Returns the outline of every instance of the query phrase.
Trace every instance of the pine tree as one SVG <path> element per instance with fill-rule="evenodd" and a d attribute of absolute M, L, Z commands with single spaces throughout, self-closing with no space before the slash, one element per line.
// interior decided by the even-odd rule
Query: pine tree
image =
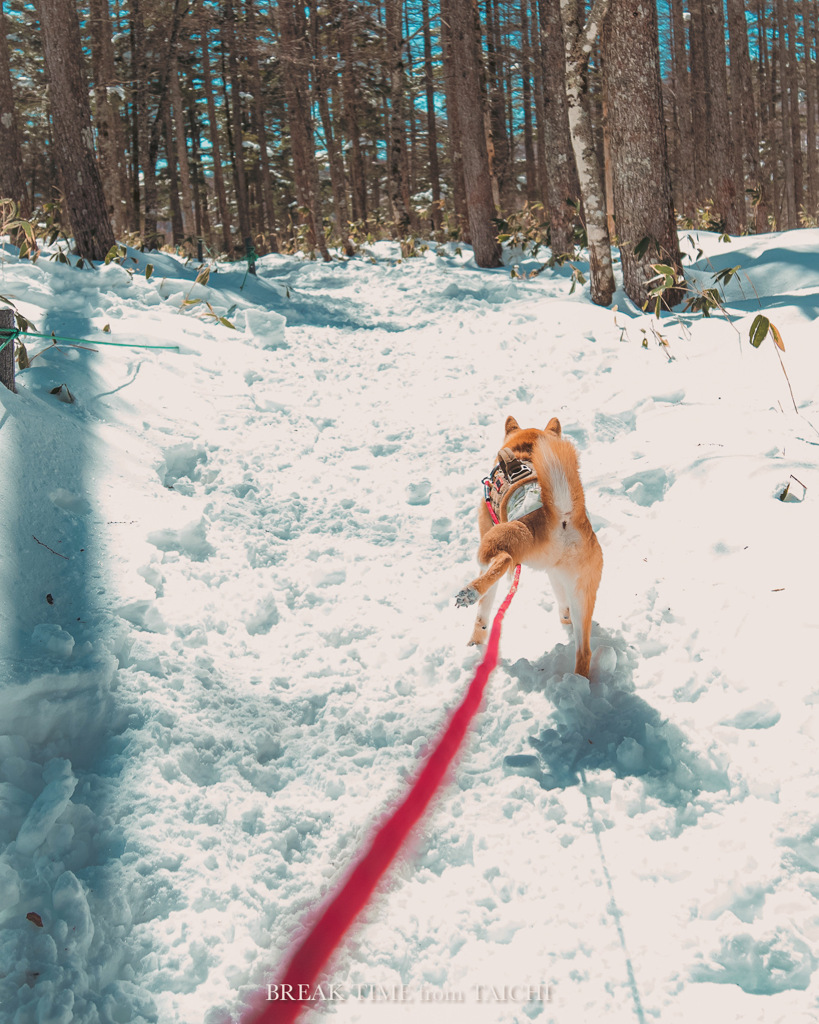
<path fill-rule="evenodd" d="M 0 123 L 3 127 L 4 154 L 0 162 L 0 198 L 12 199 L 17 203 L 23 216 L 28 217 L 31 207 L 22 172 L 23 163 L 18 124 L 18 119 L 12 84 L 7 36 L 8 23 L 0 0 Z"/>
<path fill-rule="evenodd" d="M 613 173 L 615 218 L 625 291 L 638 306 L 643 307 L 649 299 L 649 280 L 657 275 L 651 265 L 660 263 L 670 266 L 676 275 L 681 273 L 681 261 L 671 191 L 661 88 L 656 8 L 639 0 L 611 0 L 603 36 L 603 52 L 607 90 Z M 675 305 L 682 297 L 679 291 L 671 290 L 662 297 L 668 307 Z"/>
<path fill-rule="evenodd" d="M 494 220 L 497 215 L 494 204 L 488 154 L 484 113 L 484 94 L 481 81 L 480 44 L 480 26 L 477 3 L 472 0 L 446 0 L 446 10 L 451 34 L 457 107 L 457 128 L 460 139 L 464 173 L 466 205 L 470 237 L 476 262 L 480 267 L 497 267 L 502 265 L 500 245 L 497 240 Z"/>
<path fill-rule="evenodd" d="M 76 250 L 80 257 L 95 260 L 102 260 L 115 242 L 96 159 L 87 86 L 80 63 L 82 49 L 76 8 L 64 0 L 39 0 L 44 51 L 50 87 L 49 96 L 53 125 L 54 148 L 68 217 L 74 237 Z"/>
<path fill-rule="evenodd" d="M 604 183 L 588 106 L 585 101 L 588 85 L 588 65 L 591 51 L 608 11 L 609 0 L 595 0 L 587 17 L 584 21 L 582 5 L 578 0 L 560 0 L 566 58 L 566 88 L 569 124 L 585 217 L 590 265 L 590 291 L 593 302 L 600 305 L 610 305 L 615 288 L 611 254 L 611 243 L 607 226 Z"/>

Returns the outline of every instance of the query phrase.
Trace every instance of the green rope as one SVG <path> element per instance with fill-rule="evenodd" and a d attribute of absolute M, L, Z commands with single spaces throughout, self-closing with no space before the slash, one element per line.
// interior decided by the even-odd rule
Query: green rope
<path fill-rule="evenodd" d="M 13 331 L 0 349 L 0 353 L 15 337 L 32 337 L 50 339 L 56 343 L 60 342 L 69 344 L 92 345 L 104 345 L 116 347 L 123 347 L 180 351 L 177 345 L 150 345 L 135 343 L 119 343 L 111 341 L 92 340 L 59 336 L 37 332 L 22 332 L 18 329 Z"/>

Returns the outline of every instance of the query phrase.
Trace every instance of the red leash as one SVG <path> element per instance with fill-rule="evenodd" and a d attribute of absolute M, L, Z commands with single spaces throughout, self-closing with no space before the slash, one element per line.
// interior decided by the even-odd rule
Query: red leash
<path fill-rule="evenodd" d="M 517 589 L 521 567 L 517 564 L 512 586 L 494 618 L 484 656 L 461 703 L 454 711 L 447 726 L 421 770 L 407 795 L 376 832 L 369 848 L 325 908 L 293 954 L 276 985 L 260 993 L 255 1007 L 242 1018 L 243 1024 L 291 1024 L 309 1002 L 320 973 L 352 924 L 367 904 L 383 875 L 442 784 L 447 771 L 461 746 L 468 727 L 480 708 L 488 679 L 497 662 L 502 620 Z M 267 999 L 272 990 L 279 997 L 274 1002 Z"/>

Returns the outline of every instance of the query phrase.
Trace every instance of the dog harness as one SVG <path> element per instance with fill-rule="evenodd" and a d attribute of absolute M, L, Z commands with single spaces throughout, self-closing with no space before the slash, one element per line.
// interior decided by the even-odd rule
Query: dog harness
<path fill-rule="evenodd" d="M 516 457 L 510 448 L 503 448 L 498 453 L 498 461 L 488 477 L 483 479 L 485 501 L 495 523 L 515 521 L 542 507 L 540 486 L 532 464 Z"/>

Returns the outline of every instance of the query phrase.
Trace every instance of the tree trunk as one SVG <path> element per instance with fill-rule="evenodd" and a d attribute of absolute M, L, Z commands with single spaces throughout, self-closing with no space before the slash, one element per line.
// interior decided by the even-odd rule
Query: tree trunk
<path fill-rule="evenodd" d="M 385 0 L 385 21 L 390 104 L 388 123 L 388 189 L 397 238 L 404 239 L 410 231 L 409 189 L 405 173 L 406 157 L 406 146 L 404 116 L 404 100 L 405 86 L 401 35 L 403 0 Z"/>
<path fill-rule="evenodd" d="M 365 222 L 368 216 L 367 187 L 361 143 L 361 132 L 358 113 L 359 106 L 356 88 L 355 50 L 350 16 L 346 9 L 346 0 L 332 0 L 332 10 L 334 19 L 338 22 L 338 46 L 341 63 L 341 84 L 344 130 L 350 145 L 348 164 L 352 201 L 352 215 L 354 220 Z"/>
<path fill-rule="evenodd" d="M 458 129 L 462 145 L 467 214 L 471 241 L 477 266 L 490 268 L 502 266 L 501 249 L 497 241 L 494 220 L 496 213 L 493 198 L 486 138 L 480 62 L 480 38 L 476 30 L 477 8 L 474 0 L 448 0 L 447 6 L 451 31 L 458 110 Z"/>
<path fill-rule="evenodd" d="M 436 234 L 440 231 L 442 222 L 440 172 L 438 153 L 437 123 L 436 119 L 431 34 L 429 11 L 429 0 L 422 0 L 422 25 L 424 48 L 424 75 L 427 123 L 427 136 L 429 171 L 432 202 L 432 231 Z"/>
<path fill-rule="evenodd" d="M 173 112 L 172 124 L 175 140 L 180 190 L 180 203 L 182 219 L 183 239 L 192 236 L 194 232 L 194 206 L 186 139 L 184 111 L 177 59 L 175 53 L 171 59 L 170 78 L 170 95 Z"/>
<path fill-rule="evenodd" d="M 703 0 L 707 83 L 706 104 L 707 138 L 711 155 L 713 194 L 716 210 L 722 218 L 724 230 L 731 234 L 741 234 L 746 222 L 742 182 L 737 182 L 734 163 L 735 146 L 731 131 L 726 74 L 725 27 L 722 0 Z"/>
<path fill-rule="evenodd" d="M 227 76 L 230 86 L 230 97 L 229 112 L 232 131 L 232 151 L 238 219 L 241 238 L 245 244 L 252 235 L 249 211 L 249 204 L 243 140 L 242 92 L 239 75 L 235 19 L 233 0 L 224 0 L 222 10 L 222 36 L 227 58 Z"/>
<path fill-rule="evenodd" d="M 207 29 L 203 33 L 202 60 L 203 83 L 208 113 L 207 123 L 211 146 L 214 182 L 221 225 L 223 247 L 226 254 L 231 257 L 233 251 L 231 217 L 228 203 L 222 166 L 221 147 L 218 128 L 210 67 L 210 47 Z"/>
<path fill-rule="evenodd" d="M 49 96 L 53 123 L 55 154 L 65 199 L 66 211 L 74 235 L 76 250 L 80 257 L 101 261 L 115 242 L 95 155 L 88 92 L 80 64 L 82 49 L 78 19 L 75 7 L 60 0 L 40 0 L 43 49 L 50 87 Z"/>
<path fill-rule="evenodd" d="M 689 16 L 688 30 L 690 59 L 690 94 L 693 147 L 691 157 L 693 168 L 693 207 L 700 208 L 708 198 L 713 198 L 713 180 L 711 154 L 708 136 L 707 91 L 708 93 L 705 32 L 705 18 L 702 0 L 688 0 Z"/>
<path fill-rule="evenodd" d="M 811 217 L 817 217 L 817 202 L 819 198 L 819 168 L 817 168 L 816 133 L 817 81 L 815 58 L 812 51 L 812 44 L 815 38 L 812 18 L 816 5 L 809 0 L 802 0 L 802 16 L 804 51 L 803 65 L 805 69 L 806 87 L 806 131 L 807 207 Z"/>
<path fill-rule="evenodd" d="M 677 132 L 676 189 L 676 205 L 679 210 L 693 217 L 696 205 L 695 198 L 696 192 L 692 178 L 692 160 L 695 147 L 692 114 L 691 86 L 688 65 L 688 56 L 682 0 L 671 0 L 671 14 L 673 38 L 673 55 L 672 59 L 675 119 Z"/>
<path fill-rule="evenodd" d="M 511 172 L 511 148 L 506 123 L 503 78 L 500 68 L 500 53 L 501 35 L 497 0 L 485 0 L 486 14 L 486 24 L 485 61 L 481 59 L 481 69 L 486 68 L 485 77 L 488 88 L 488 149 L 491 173 L 496 187 L 495 202 L 499 207 L 506 204 L 509 199 Z M 480 17 L 476 0 L 474 18 L 480 27 Z M 481 54 L 480 34 L 478 36 L 478 53 Z"/>
<path fill-rule="evenodd" d="M 332 78 L 328 54 L 319 52 L 320 45 L 318 31 L 313 31 L 313 45 L 315 61 L 314 84 L 314 92 L 321 120 L 330 170 L 335 221 L 340 244 L 347 256 L 355 255 L 355 248 L 350 239 L 349 223 L 350 219 L 343 160 L 338 140 L 340 127 L 334 126 L 328 97 Z"/>
<path fill-rule="evenodd" d="M 177 166 L 176 148 L 174 142 L 171 110 L 169 106 L 165 108 L 164 117 L 165 121 L 164 130 L 168 180 L 172 235 L 171 242 L 175 247 L 181 244 L 185 236 L 185 227 L 179 195 L 179 180 Z"/>
<path fill-rule="evenodd" d="M 642 309 L 648 303 L 650 286 L 646 283 L 656 275 L 651 264 L 660 263 L 670 265 L 677 275 L 681 273 L 681 261 L 670 186 L 661 86 L 656 7 L 641 0 L 612 0 L 603 34 L 604 66 L 608 100 L 608 121 L 611 140 L 616 225 L 625 292 Z M 681 301 L 682 293 L 673 289 L 662 297 L 667 309 Z"/>
<path fill-rule="evenodd" d="M 31 210 L 22 170 L 23 164 L 17 114 L 12 85 L 9 53 L 7 39 L 8 23 L 3 10 L 2 0 L 0 0 L 0 123 L 3 127 L 3 157 L 0 161 L 0 198 L 10 198 L 18 204 L 22 216 L 26 218 L 30 215 Z"/>
<path fill-rule="evenodd" d="M 94 125 L 97 131 L 100 173 L 109 202 L 113 228 L 116 234 L 122 234 L 128 227 L 128 194 L 127 179 L 123 162 L 125 150 L 123 130 L 118 109 L 109 92 L 118 82 L 115 66 L 109 5 L 103 0 L 90 0 L 90 20 L 94 81 L 95 116 Z"/>
<path fill-rule="evenodd" d="M 765 191 L 760 165 L 760 134 L 754 95 L 745 11 L 743 0 L 727 0 L 730 47 L 732 98 L 735 90 L 739 93 L 742 134 L 742 151 L 748 169 L 747 174 L 751 189 L 755 193 L 753 201 L 753 215 L 756 232 L 768 231 Z"/>
<path fill-rule="evenodd" d="M 462 144 L 462 139 L 458 114 L 458 95 L 453 42 L 451 0 L 441 0 L 441 16 L 443 63 L 446 103 L 447 123 L 454 213 L 459 235 L 463 241 L 469 242 L 469 225 L 464 178 Z"/>
<path fill-rule="evenodd" d="M 790 125 L 790 144 L 793 154 L 795 203 L 798 227 L 800 223 L 804 205 L 804 180 L 802 150 L 802 135 L 800 113 L 799 88 L 797 64 L 796 30 L 794 19 L 794 0 L 783 0 L 785 19 L 784 27 L 787 33 L 787 57 L 783 79 L 783 86 L 787 85 L 789 103 L 788 114 Z"/>
<path fill-rule="evenodd" d="M 331 259 L 325 240 L 321 217 L 319 180 L 314 147 L 310 94 L 306 70 L 309 65 L 303 22 L 303 8 L 299 17 L 297 0 L 281 0 L 277 11 L 284 90 L 289 115 L 295 190 L 301 211 L 301 216 L 307 228 L 307 243 L 312 250 L 318 248 L 326 262 Z"/>
<path fill-rule="evenodd" d="M 533 65 L 528 12 L 528 0 L 523 0 L 521 7 L 521 75 L 525 172 L 527 201 L 530 205 L 537 200 L 537 173 L 533 129 L 532 106 L 532 69 Z"/>
<path fill-rule="evenodd" d="M 569 124 L 566 84 L 566 64 L 560 4 L 560 0 L 539 0 L 540 46 L 543 86 L 544 109 L 541 127 L 545 147 L 546 171 L 546 185 L 545 204 L 549 216 L 552 253 L 558 256 L 571 253 L 574 247 L 574 230 L 575 212 L 570 203 L 580 198 L 580 187 Z"/>
<path fill-rule="evenodd" d="M 16 392 L 15 379 L 15 345 L 14 336 L 11 332 L 15 331 L 14 311 L 8 307 L 1 307 L 0 312 L 0 346 L 4 346 L 0 352 L 0 384 L 12 392 Z"/>
<path fill-rule="evenodd" d="M 781 149 L 784 167 L 784 181 L 783 226 L 787 230 L 795 229 L 798 225 L 798 202 L 796 190 L 796 182 L 794 156 L 794 149 L 792 144 L 790 104 L 788 93 L 788 56 L 786 38 L 785 15 L 783 0 L 776 0 L 776 17 L 778 37 L 778 50 L 780 81 L 780 105 Z"/>
<path fill-rule="evenodd" d="M 262 86 L 258 45 L 255 41 L 252 45 L 253 52 L 248 55 L 247 62 L 253 96 L 253 111 L 254 127 L 259 147 L 259 163 L 261 198 L 261 204 L 267 226 L 267 246 L 272 251 L 279 251 L 276 239 L 276 216 L 268 150 L 267 133 L 265 113 L 265 93 Z M 248 20 L 251 26 L 251 40 L 257 40 L 256 15 L 250 0 L 246 0 L 245 7 Z"/>
<path fill-rule="evenodd" d="M 596 149 L 592 123 L 584 102 L 588 84 L 588 59 L 598 33 L 604 22 L 608 7 L 608 0 L 595 0 L 585 24 L 582 19 L 582 6 L 575 0 L 560 0 L 566 57 L 566 89 L 569 125 L 585 215 L 590 267 L 590 288 L 592 301 L 599 305 L 610 305 L 615 288 L 611 252 L 611 244 L 607 224 L 603 177 Z"/>

